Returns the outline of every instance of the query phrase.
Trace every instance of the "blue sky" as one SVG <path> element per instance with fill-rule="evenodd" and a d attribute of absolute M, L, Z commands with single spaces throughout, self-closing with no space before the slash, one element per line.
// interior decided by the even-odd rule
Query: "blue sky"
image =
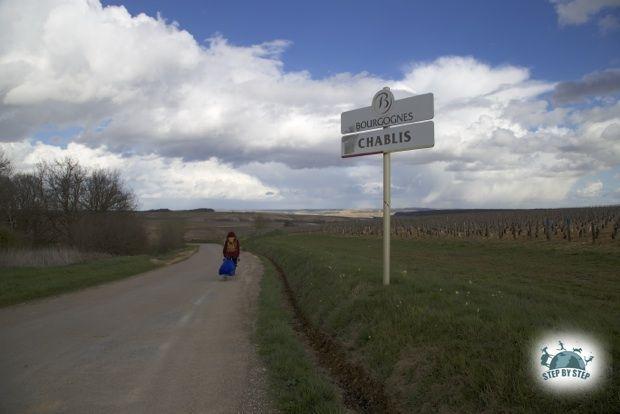
<path fill-rule="evenodd" d="M 176 22 L 200 41 L 219 33 L 235 44 L 249 45 L 276 39 L 290 40 L 294 44 L 286 51 L 285 66 L 287 70 L 309 70 L 313 76 L 321 77 L 341 72 L 367 72 L 386 77 L 396 77 L 411 62 L 432 60 L 444 55 L 471 55 L 495 65 L 515 64 L 529 68 L 535 78 L 559 81 L 573 79 L 598 69 L 620 65 L 620 30 L 603 34 L 594 20 L 588 24 L 561 27 L 553 4 L 543 0 L 462 1 L 454 0 L 420 1 L 391 0 L 378 2 L 346 0 L 326 1 L 208 1 L 126 0 L 121 2 L 105 0 L 104 4 L 123 4 L 132 14 L 143 13 L 155 15 L 159 12 L 165 18 Z M 617 9 L 606 12 L 618 17 Z"/>
<path fill-rule="evenodd" d="M 118 169 L 145 208 L 291 209 L 296 208 L 380 208 L 382 195 L 381 156 L 340 159 L 340 112 L 368 105 L 375 91 L 390 85 L 398 98 L 432 91 L 435 97 L 435 148 L 397 153 L 392 156 L 392 201 L 394 207 L 469 208 L 528 208 L 620 204 L 620 0 L 456 1 L 390 1 L 272 2 L 197 1 L 1 0 L 0 5 L 0 150 L 12 160 L 16 171 L 30 171 L 38 162 L 70 156 L 89 167 Z"/>

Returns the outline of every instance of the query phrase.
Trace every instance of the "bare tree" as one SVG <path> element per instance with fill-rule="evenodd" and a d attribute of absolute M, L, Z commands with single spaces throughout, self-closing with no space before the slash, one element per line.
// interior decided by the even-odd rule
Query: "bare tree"
<path fill-rule="evenodd" d="M 53 204 L 53 208 L 61 212 L 66 216 L 76 213 L 80 210 L 81 203 L 85 190 L 85 185 L 87 177 L 87 171 L 80 165 L 78 161 L 68 157 L 61 160 L 57 160 L 52 163 L 42 163 L 38 165 L 39 169 L 43 171 L 46 186 Z"/>
<path fill-rule="evenodd" d="M 49 194 L 45 189 L 43 170 L 39 169 L 33 173 L 23 173 L 15 174 L 11 180 L 13 188 L 13 195 L 11 209 L 14 221 L 12 227 L 22 233 L 33 243 L 40 243 L 49 242 L 55 240 L 55 231 L 53 223 L 53 215 L 49 207 Z"/>
<path fill-rule="evenodd" d="M 87 249 L 106 252 L 114 254 L 134 254 L 144 250 L 147 245 L 147 240 L 144 222 L 133 212 L 136 206 L 135 197 L 131 191 L 125 187 L 119 172 L 115 170 L 98 169 L 89 173 L 85 181 L 81 201 L 82 212 L 79 220 L 72 228 L 72 242 Z"/>
<path fill-rule="evenodd" d="M 11 175 L 12 169 L 10 160 L 8 159 L 2 150 L 0 150 L 0 176 L 3 177 L 8 177 Z"/>
<path fill-rule="evenodd" d="M 3 229 L 4 228 L 12 229 L 14 220 L 12 216 L 12 213 L 13 187 L 11 180 L 11 176 L 12 170 L 10 161 L 0 149 L 0 245 L 3 240 L 8 239 L 9 230 Z"/>
<path fill-rule="evenodd" d="M 7 212 L 12 212 L 13 222 L 11 232 L 16 231 L 33 244 L 60 243 L 87 249 L 97 249 L 116 254 L 132 254 L 146 247 L 146 236 L 144 224 L 133 212 L 136 207 L 135 195 L 123 184 L 119 171 L 101 169 L 89 171 L 80 165 L 78 161 L 70 158 L 66 158 L 49 163 L 43 162 L 38 164 L 34 172 L 17 174 L 10 176 L 4 172 L 0 179 L 6 176 L 10 191 L 10 197 L 3 197 L 0 206 L 3 220 Z M 2 172 L 10 170 L 10 164 L 1 156 Z"/>
<path fill-rule="evenodd" d="M 44 190 L 48 204 L 47 213 L 52 218 L 50 222 L 54 228 L 57 241 L 72 244 L 72 228 L 74 224 L 79 218 L 79 213 L 81 209 L 81 203 L 85 190 L 85 184 L 87 173 L 77 160 L 68 157 L 49 163 L 45 162 L 38 164 L 37 169 L 43 178 Z"/>
<path fill-rule="evenodd" d="M 39 210 L 43 210 L 47 209 L 48 205 L 47 195 L 44 186 L 44 179 L 41 174 L 33 173 L 19 173 L 12 177 L 13 185 L 15 189 L 14 200 L 14 205 L 15 209 L 24 211 Z"/>
<path fill-rule="evenodd" d="M 134 210 L 136 206 L 134 195 L 130 190 L 126 189 L 117 170 L 108 170 L 100 169 L 92 171 L 86 180 L 82 204 L 85 210 L 93 212 L 128 211 Z"/>

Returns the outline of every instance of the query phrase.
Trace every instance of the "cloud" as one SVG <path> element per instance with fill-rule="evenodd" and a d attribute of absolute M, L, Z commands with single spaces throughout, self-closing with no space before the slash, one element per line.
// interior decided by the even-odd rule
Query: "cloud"
<path fill-rule="evenodd" d="M 133 17 L 122 7 L 102 7 L 98 2 L 70 1 L 37 2 L 38 8 L 26 1 L 2 3 L 0 37 L 15 41 L 6 42 L 0 58 L 0 112 L 0 140 L 10 141 L 28 138 L 43 125 L 78 125 L 85 128 L 78 141 L 90 146 L 104 144 L 112 151 L 122 153 L 152 153 L 191 160 L 207 159 L 214 156 L 238 165 L 255 160 L 280 162 L 296 168 L 339 164 L 337 135 L 340 112 L 368 104 L 369 96 L 386 84 L 394 85 L 397 98 L 430 90 L 436 91 L 438 105 L 464 105 L 471 99 L 520 99 L 550 88 L 546 83 L 527 82 L 528 70 L 509 66 L 492 68 L 470 57 L 445 57 L 430 63 L 416 64 L 399 80 L 377 78 L 369 74 L 340 74 L 324 79 L 313 79 L 308 72 L 284 72 L 281 55 L 289 42 L 279 40 L 248 46 L 235 46 L 219 35 L 204 45 L 198 44 L 190 34 L 162 20 L 140 15 Z M 24 18 L 8 18 L 22 13 Z"/>
<path fill-rule="evenodd" d="M 0 57 L 0 140 L 11 141 L 29 137 L 43 124 L 69 125 L 79 124 L 86 128 L 79 141 L 94 146 L 103 141 L 115 152 L 157 152 L 162 155 L 190 159 L 203 159 L 216 156 L 237 162 L 258 158 L 305 165 L 308 157 L 299 157 L 299 148 L 311 151 L 315 159 L 327 158 L 337 147 L 332 132 L 340 120 L 333 107 L 347 108 L 359 104 L 359 97 L 368 95 L 383 82 L 370 76 L 344 74 L 316 82 L 305 72 L 284 73 L 279 56 L 289 42 L 278 40 L 250 46 L 233 46 L 217 35 L 205 45 L 198 44 L 190 34 L 162 20 L 140 15 L 133 17 L 122 7 L 103 7 L 97 2 L 72 0 L 40 2 L 2 2 L 0 8 L 0 37 L 4 39 Z M 96 129 L 105 120 L 110 120 L 104 129 Z"/>
<path fill-rule="evenodd" d="M 601 10 L 611 8 L 620 7 L 620 0 L 550 0 L 551 3 L 555 5 L 555 9 L 558 15 L 558 18 L 560 25 L 578 25 L 586 23 L 594 16 L 598 14 Z"/>
<path fill-rule="evenodd" d="M 594 181 L 596 182 L 591 182 L 587 184 L 582 188 L 577 191 L 577 195 L 581 197 L 590 198 L 596 197 L 600 195 L 603 189 L 603 183 L 600 181 Z"/>
<path fill-rule="evenodd" d="M 572 81 L 557 83 L 553 96 L 554 101 L 558 103 L 564 103 L 577 102 L 587 97 L 595 95 L 607 95 L 617 93 L 620 89 L 620 69 L 614 68 L 598 72 L 594 72 L 586 75 L 579 81 Z"/>
<path fill-rule="evenodd" d="M 163 203 L 170 206 L 248 208 L 367 207 L 380 206 L 381 157 L 340 160 L 340 112 L 369 104 L 374 92 L 389 84 L 397 98 L 428 92 L 435 93 L 436 146 L 432 149 L 393 154 L 393 205 L 444 207 L 525 207 L 563 204 L 582 176 L 620 166 L 620 106 L 614 96 L 585 108 L 550 106 L 545 96 L 554 90 L 560 103 L 605 90 L 601 85 L 616 69 L 591 74 L 569 86 L 533 79 L 529 69 L 513 65 L 492 66 L 472 56 L 444 56 L 431 61 L 411 63 L 397 79 L 386 79 L 367 73 L 341 73 L 317 79 L 308 71 L 285 71 L 285 50 L 295 46 L 284 40 L 270 40 L 253 45 L 233 45 L 221 34 L 199 44 L 189 33 L 159 17 L 131 16 L 123 6 L 103 6 L 96 0 L 4 1 L 0 3 L 0 142 L 24 168 L 38 160 L 73 155 L 92 165 L 120 168 L 147 208 Z M 60 147 L 37 139 L 43 129 L 51 136 L 62 136 Z M 55 134 L 54 129 L 73 133 Z"/>
<path fill-rule="evenodd" d="M 69 157 L 79 160 L 82 165 L 92 168 L 108 168 L 120 170 L 129 187 L 135 191 L 140 200 L 149 200 L 168 199 L 173 200 L 212 199 L 246 201 L 269 199 L 278 201 L 280 197 L 278 189 L 264 184 L 255 177 L 236 170 L 232 166 L 214 158 L 202 161 L 184 162 L 178 158 L 165 159 L 153 154 L 124 157 L 108 151 L 104 146 L 94 149 L 73 142 L 63 149 L 53 145 L 48 145 L 41 142 L 33 143 L 21 142 L 0 145 L 14 165 L 16 172 L 25 172 L 32 171 L 37 163 L 43 160 L 51 160 Z M 149 208 L 157 205 L 148 205 L 142 207 Z"/>
<path fill-rule="evenodd" d="M 616 30 L 620 27 L 620 22 L 617 17 L 613 16 L 614 15 L 609 14 L 600 19 L 598 23 L 600 32 L 603 34 L 607 34 Z"/>

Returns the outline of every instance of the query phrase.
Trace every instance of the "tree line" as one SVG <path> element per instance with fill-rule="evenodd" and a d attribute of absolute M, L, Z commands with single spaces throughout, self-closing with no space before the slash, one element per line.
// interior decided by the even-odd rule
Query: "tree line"
<path fill-rule="evenodd" d="M 0 152 L 0 248 L 15 245 L 25 246 L 60 245 L 76 247 L 83 250 L 104 252 L 114 254 L 137 254 L 145 252 L 154 246 L 148 244 L 146 227 L 140 216 L 136 213 L 137 197 L 124 183 L 118 170 L 106 169 L 89 169 L 82 166 L 77 160 L 70 158 L 38 163 L 31 172 L 14 172 L 10 160 Z M 182 244 L 182 239 L 172 244 Z"/>

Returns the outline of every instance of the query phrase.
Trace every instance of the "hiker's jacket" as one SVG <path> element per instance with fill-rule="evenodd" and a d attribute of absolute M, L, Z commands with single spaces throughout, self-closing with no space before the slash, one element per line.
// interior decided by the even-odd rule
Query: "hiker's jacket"
<path fill-rule="evenodd" d="M 237 258 L 240 253 L 240 245 L 238 240 L 233 232 L 230 232 L 228 235 L 223 247 L 223 253 L 224 257 Z"/>

